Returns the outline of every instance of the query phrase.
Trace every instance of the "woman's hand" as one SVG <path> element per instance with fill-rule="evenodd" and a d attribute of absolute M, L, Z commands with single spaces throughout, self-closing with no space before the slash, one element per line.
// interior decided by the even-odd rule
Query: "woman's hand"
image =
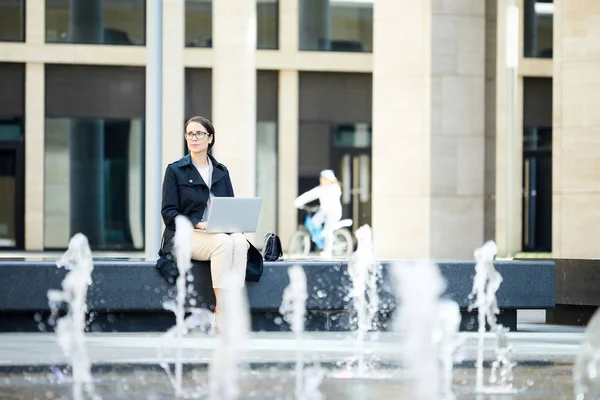
<path fill-rule="evenodd" d="M 206 222 L 200 222 L 194 226 L 196 227 L 194 228 L 202 230 L 206 230 L 207 224 Z"/>

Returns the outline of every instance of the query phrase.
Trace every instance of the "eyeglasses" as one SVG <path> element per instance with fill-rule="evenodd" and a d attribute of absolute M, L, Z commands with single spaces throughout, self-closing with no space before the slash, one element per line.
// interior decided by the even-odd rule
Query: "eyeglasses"
<path fill-rule="evenodd" d="M 189 133 L 185 133 L 185 135 L 184 135 L 187 140 L 191 140 L 194 138 L 201 140 L 205 138 L 207 136 L 211 135 L 210 133 L 206 132 L 194 132 L 196 133 L 191 132 Z"/>

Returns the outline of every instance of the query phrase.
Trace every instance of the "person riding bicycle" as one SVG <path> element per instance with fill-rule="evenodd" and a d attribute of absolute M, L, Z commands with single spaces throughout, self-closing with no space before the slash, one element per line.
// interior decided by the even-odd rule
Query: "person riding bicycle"
<path fill-rule="evenodd" d="M 315 225 L 320 226 L 324 225 L 322 235 L 324 242 L 324 250 L 320 253 L 321 257 L 331 259 L 332 255 L 334 236 L 333 228 L 335 224 L 341 220 L 342 215 L 341 194 L 341 187 L 333 171 L 329 169 L 320 172 L 320 185 L 304 193 L 297 198 L 294 203 L 294 207 L 301 208 L 306 204 L 314 200 L 319 199 L 320 207 L 318 211 L 313 215 L 312 220 Z"/>

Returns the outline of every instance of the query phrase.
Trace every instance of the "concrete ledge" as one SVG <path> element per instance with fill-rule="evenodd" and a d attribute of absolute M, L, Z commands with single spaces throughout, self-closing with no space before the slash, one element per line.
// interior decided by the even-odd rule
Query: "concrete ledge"
<path fill-rule="evenodd" d="M 174 288 L 165 284 L 156 271 L 153 263 L 144 261 L 103 260 L 95 262 L 92 285 L 88 295 L 88 304 L 96 325 L 90 328 L 99 331 L 142 331 L 163 330 L 172 325 L 174 318 L 161 307 L 164 301 L 174 298 Z M 0 283 L 0 331 L 27 331 L 40 329 L 39 322 L 44 321 L 49 311 L 47 297 L 47 289 L 58 288 L 67 271 L 56 267 L 52 262 L 0 261 L 0 276 L 5 277 Z M 351 301 L 347 298 L 350 285 L 346 262 L 301 261 L 306 274 L 309 291 L 307 325 L 307 330 L 348 330 L 351 326 Z M 497 262 L 496 266 L 505 279 L 498 293 L 498 304 L 502 311 L 499 319 L 512 329 L 516 330 L 516 309 L 549 309 L 554 307 L 555 288 L 554 263 L 545 261 L 514 261 L 510 262 Z M 284 290 L 288 283 L 287 268 L 297 262 L 266 262 L 261 283 L 248 283 L 247 288 L 254 330 L 287 330 L 286 324 L 281 324 L 278 310 Z M 474 274 L 474 261 L 439 261 L 440 269 L 449 284 L 445 296 L 457 301 L 463 310 L 467 308 Z M 214 303 L 209 263 L 194 263 L 192 270 L 194 292 L 187 300 L 194 299 L 196 307 L 211 307 Z M 382 262 L 383 277 L 379 292 L 383 302 L 379 317 L 383 330 L 395 306 L 395 299 L 387 278 L 392 262 Z M 472 317 L 465 310 L 462 328 L 468 330 L 477 329 Z"/>
<path fill-rule="evenodd" d="M 554 324 L 562 324 L 586 326 L 596 310 L 600 305 L 600 290 L 597 289 L 600 284 L 600 260 L 586 259 L 536 259 L 536 261 L 549 261 L 555 263 L 555 296 L 556 308 L 546 313 L 546 322 Z"/>

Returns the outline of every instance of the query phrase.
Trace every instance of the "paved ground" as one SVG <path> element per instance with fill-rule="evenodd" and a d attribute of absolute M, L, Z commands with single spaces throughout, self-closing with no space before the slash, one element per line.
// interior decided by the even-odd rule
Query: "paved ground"
<path fill-rule="evenodd" d="M 454 391 L 458 399 L 572 399 L 573 387 L 571 375 L 572 363 L 577 354 L 583 334 L 582 328 L 561 327 L 535 324 L 520 324 L 529 332 L 516 332 L 509 335 L 518 364 L 514 371 L 514 386 L 521 392 L 506 396 L 474 394 L 474 371 L 471 360 L 475 359 L 477 340 L 475 333 L 461 333 L 465 341 L 457 352 L 458 357 L 454 372 Z M 305 334 L 301 344 L 304 360 L 318 362 L 324 369 L 324 378 L 317 388 L 328 399 L 360 400 L 369 399 L 412 399 L 411 377 L 398 367 L 401 338 L 391 333 L 367 334 L 364 348 L 367 360 L 374 360 L 374 368 L 364 375 L 358 377 L 353 362 L 358 347 L 351 333 L 310 332 Z M 161 334 L 113 334 L 87 334 L 86 346 L 94 366 L 92 374 L 96 380 L 96 392 L 103 400 L 174 399 L 173 390 L 165 372 L 160 369 L 157 349 L 161 344 Z M 0 334 L 0 400 L 70 399 L 69 372 L 53 367 L 65 365 L 67 361 L 57 344 L 54 334 Z M 298 343 L 291 333 L 252 333 L 244 345 L 241 362 L 255 364 L 254 368 L 243 371 L 240 377 L 241 399 L 293 399 L 295 377 L 292 365 L 296 359 Z M 205 398 L 208 382 L 207 367 L 221 338 L 204 334 L 192 334 L 183 339 L 184 385 L 192 398 Z M 485 358 L 490 361 L 493 357 L 494 337 L 487 333 L 485 341 Z M 174 347 L 163 348 L 164 360 L 173 363 L 175 359 Z"/>
<path fill-rule="evenodd" d="M 160 334 L 148 333 L 93 333 L 86 336 L 88 350 L 93 363 L 157 363 L 157 348 L 163 343 L 166 357 L 173 356 L 173 341 L 162 342 Z M 583 333 L 582 328 L 573 328 L 531 324 L 521 326 L 529 332 L 513 332 L 508 336 L 515 348 L 514 352 L 519 360 L 555 360 L 569 362 L 576 356 Z M 64 363 L 66 359 L 57 344 L 54 334 L 39 333 L 31 334 L 0 334 L 0 366 L 21 365 L 36 365 Z M 251 334 L 244 346 L 244 358 L 249 361 L 294 361 L 297 343 L 292 333 L 282 333 L 264 332 Z M 354 336 L 350 333 L 312 332 L 305 334 L 301 346 L 308 355 L 317 355 L 321 360 L 338 361 L 354 354 L 356 347 Z M 209 361 L 215 348 L 219 342 L 220 337 L 197 333 L 189 335 L 183 339 L 184 356 L 186 360 L 200 363 Z M 370 333 L 365 342 L 365 350 L 385 360 L 394 360 L 401 349 L 399 344 L 402 340 L 399 336 L 389 333 Z M 462 333 L 465 341 L 460 350 L 468 360 L 474 358 L 477 342 L 475 333 Z M 485 341 L 486 355 L 493 357 L 494 336 L 488 333 Z"/>

